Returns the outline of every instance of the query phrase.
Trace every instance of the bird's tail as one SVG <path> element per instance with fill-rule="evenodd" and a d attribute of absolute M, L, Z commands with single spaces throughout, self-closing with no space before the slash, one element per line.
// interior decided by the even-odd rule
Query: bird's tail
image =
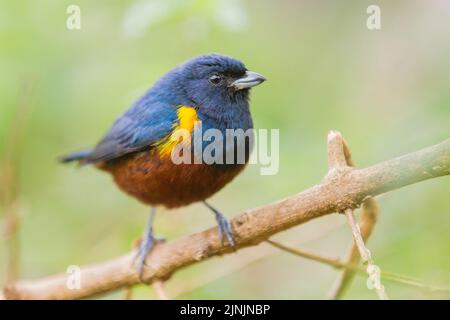
<path fill-rule="evenodd" d="M 63 163 L 67 163 L 75 161 L 77 161 L 81 164 L 85 163 L 87 159 L 87 158 L 91 152 L 90 150 L 81 150 L 83 151 L 74 152 L 72 153 L 58 158 L 59 161 Z"/>

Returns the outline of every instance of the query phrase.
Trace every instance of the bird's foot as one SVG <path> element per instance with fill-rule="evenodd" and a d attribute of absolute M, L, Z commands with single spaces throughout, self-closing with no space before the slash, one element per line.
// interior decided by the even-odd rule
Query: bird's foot
<path fill-rule="evenodd" d="M 153 221 L 155 214 L 156 210 L 155 208 L 151 208 L 148 221 L 148 224 L 143 237 L 140 242 L 134 261 L 138 261 L 136 266 L 138 275 L 141 282 L 144 282 L 143 275 L 144 267 L 146 266 L 145 261 L 148 255 L 154 247 L 158 242 L 164 242 L 165 240 L 161 238 L 154 237 L 153 232 Z"/>
<path fill-rule="evenodd" d="M 166 239 L 161 237 L 154 237 L 153 235 L 147 236 L 140 240 L 140 242 L 139 247 L 136 254 L 134 258 L 134 260 L 136 264 L 136 270 L 139 276 L 140 281 L 144 282 L 143 281 L 143 272 L 146 265 L 145 262 L 147 257 L 151 252 L 154 248 L 156 244 L 163 243 L 167 240 Z"/>
<path fill-rule="evenodd" d="M 220 211 L 216 209 L 207 202 L 203 200 L 203 202 L 215 215 L 216 220 L 218 224 L 219 230 L 219 235 L 223 246 L 225 242 L 226 239 L 228 242 L 229 246 L 233 248 L 235 251 L 235 240 L 232 231 L 231 225 L 229 221 L 227 219 Z"/>
<path fill-rule="evenodd" d="M 234 249 L 235 249 L 235 242 L 234 237 L 232 231 L 231 225 L 229 221 L 223 214 L 216 210 L 215 211 L 216 221 L 217 221 L 219 229 L 219 235 L 223 244 L 225 243 L 225 239 L 227 240 L 229 245 Z"/>

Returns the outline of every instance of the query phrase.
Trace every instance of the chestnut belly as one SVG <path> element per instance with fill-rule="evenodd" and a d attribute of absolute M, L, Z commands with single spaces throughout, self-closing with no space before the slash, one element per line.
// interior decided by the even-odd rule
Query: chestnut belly
<path fill-rule="evenodd" d="M 108 162 L 97 165 L 100 169 L 110 172 L 119 188 L 130 195 L 149 205 L 161 205 L 171 208 L 187 205 L 194 202 L 201 201 L 206 199 L 221 189 L 237 175 L 246 165 L 239 165 L 227 166 L 200 164 L 175 164 L 171 161 L 170 156 L 159 157 L 158 152 L 148 151 L 131 154 Z"/>

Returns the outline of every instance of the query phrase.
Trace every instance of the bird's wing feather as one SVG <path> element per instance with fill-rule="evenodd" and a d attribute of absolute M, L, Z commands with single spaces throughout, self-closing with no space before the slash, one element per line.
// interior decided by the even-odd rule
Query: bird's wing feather
<path fill-rule="evenodd" d="M 129 153 L 138 151 L 156 144 L 162 139 L 170 133 L 177 120 L 176 109 L 171 106 L 160 104 L 154 104 L 146 105 L 145 101 L 139 101 L 134 106 L 121 117 L 117 119 L 111 128 L 105 136 L 88 156 L 86 162 L 91 163 L 115 159 Z"/>

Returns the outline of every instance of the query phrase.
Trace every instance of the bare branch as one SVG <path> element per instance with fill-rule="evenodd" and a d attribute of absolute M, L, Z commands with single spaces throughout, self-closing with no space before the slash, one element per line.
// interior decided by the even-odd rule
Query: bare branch
<path fill-rule="evenodd" d="M 125 287 L 124 290 L 123 299 L 126 300 L 131 300 L 133 297 L 133 287 Z"/>
<path fill-rule="evenodd" d="M 363 169 L 355 169 L 347 167 L 337 170 L 332 170 L 321 183 L 295 195 L 265 206 L 246 211 L 231 220 L 232 227 L 236 242 L 237 249 L 255 245 L 266 240 L 271 236 L 279 232 L 321 216 L 335 212 L 343 212 L 347 209 L 353 209 L 360 205 L 364 199 L 424 180 L 450 174 L 450 139 L 437 145 Z M 64 274 L 55 275 L 36 280 L 20 281 L 4 288 L 4 296 L 9 299 L 70 299 L 83 298 L 139 283 L 139 278 L 132 263 L 134 252 L 109 261 L 81 268 L 81 289 L 71 290 L 66 285 L 68 275 Z M 209 258 L 234 252 L 231 248 L 222 246 L 218 233 L 217 227 L 158 245 L 147 258 L 143 277 L 147 283 L 167 279 L 179 269 Z"/>
<path fill-rule="evenodd" d="M 380 271 L 378 267 L 374 263 L 370 251 L 366 247 L 359 228 L 354 219 L 353 213 L 353 209 L 346 209 L 345 213 L 349 225 L 352 231 L 353 237 L 354 240 L 364 264 L 367 264 L 367 268 L 366 270 L 380 300 L 387 300 L 388 298 L 383 285 L 381 284 L 380 275 Z"/>
<path fill-rule="evenodd" d="M 378 205 L 374 198 L 368 198 L 362 203 L 361 210 L 359 226 L 364 243 L 366 243 L 372 232 L 377 220 L 379 212 Z M 329 299 L 340 299 L 351 282 L 354 275 L 354 271 L 349 269 L 344 269 L 331 289 L 328 295 Z M 358 265 L 360 261 L 360 256 L 357 247 L 353 242 L 352 244 L 349 255 L 346 261 L 349 264 Z"/>
<path fill-rule="evenodd" d="M 342 262 L 338 259 L 333 259 L 319 255 L 294 247 L 270 239 L 266 241 L 266 242 L 279 249 L 304 258 L 322 263 L 329 265 L 335 268 L 343 269 L 347 269 L 355 271 L 359 271 L 360 267 L 357 265 L 347 264 Z"/>
<path fill-rule="evenodd" d="M 153 286 L 160 300 L 169 300 L 169 298 L 164 288 L 164 283 L 161 281 L 155 281 L 154 283 L 153 281 Z"/>

